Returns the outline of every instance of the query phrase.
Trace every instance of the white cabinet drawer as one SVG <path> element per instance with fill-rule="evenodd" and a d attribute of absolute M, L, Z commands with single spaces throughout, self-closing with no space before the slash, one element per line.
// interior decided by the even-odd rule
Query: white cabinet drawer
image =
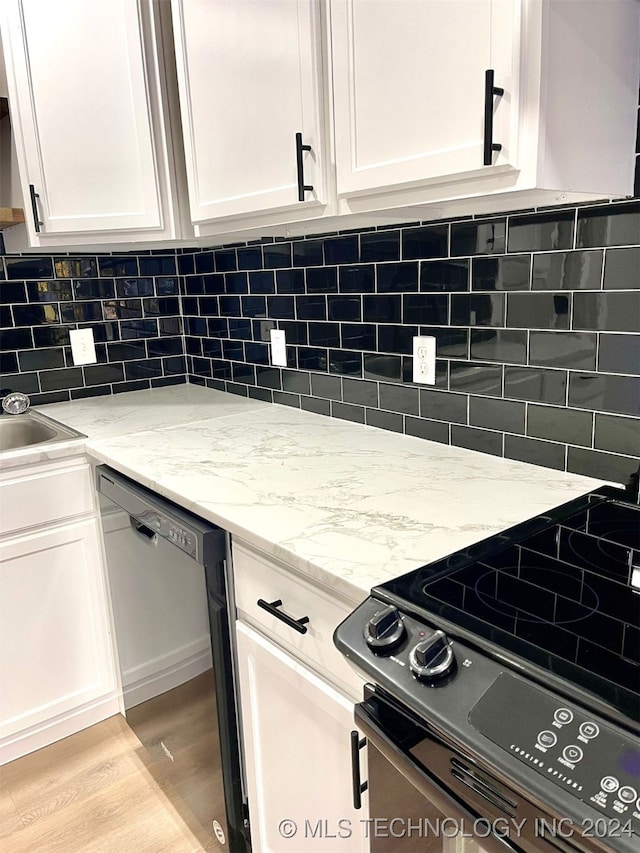
<path fill-rule="evenodd" d="M 90 465 L 84 462 L 70 466 L 68 462 L 63 465 L 42 465 L 26 468 L 10 470 L 0 476 L 0 535 L 14 532 L 25 528 L 44 525 L 94 511 L 94 491 Z"/>
<path fill-rule="evenodd" d="M 290 569 L 234 540 L 233 557 L 236 603 L 239 618 L 251 624 L 355 698 L 361 698 L 363 680 L 356 674 L 333 644 L 333 632 L 353 609 L 355 605 L 337 600 L 328 593 L 293 574 Z M 268 603 L 282 601 L 277 609 L 295 620 L 307 616 L 306 633 L 301 633 L 257 604 L 259 600 Z"/>

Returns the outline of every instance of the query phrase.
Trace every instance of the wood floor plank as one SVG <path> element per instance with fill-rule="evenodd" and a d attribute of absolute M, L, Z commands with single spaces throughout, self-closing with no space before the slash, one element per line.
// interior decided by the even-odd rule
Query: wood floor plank
<path fill-rule="evenodd" d="M 1 777 L 2 768 L 0 768 L 0 838 L 13 834 L 23 829 L 23 824 L 18 812 L 8 791 L 2 789 L 2 775 Z"/>
<path fill-rule="evenodd" d="M 0 768 L 0 822 L 3 853 L 192 853 L 224 851 L 215 838 L 211 824 L 223 799 L 218 770 L 219 754 L 211 672 L 128 712 L 135 727 L 119 715 Z M 136 727 L 146 743 L 137 738 Z"/>
<path fill-rule="evenodd" d="M 25 825 L 29 825 L 107 788 L 122 777 L 138 772 L 141 762 L 135 756 L 139 744 L 122 717 L 117 716 L 100 724 L 8 765 L 3 770 L 3 785 L 9 793 Z"/>
<path fill-rule="evenodd" d="M 25 853 L 29 851 L 45 851 L 49 853 L 122 853 L 126 851 L 143 851 L 151 853 L 180 846 L 193 851 L 203 850 L 202 845 L 174 809 L 170 801 L 144 770 L 138 774 L 132 774 L 111 784 L 107 790 L 96 793 L 79 802 L 70 803 L 64 810 L 42 819 L 3 840 L 3 853 Z"/>

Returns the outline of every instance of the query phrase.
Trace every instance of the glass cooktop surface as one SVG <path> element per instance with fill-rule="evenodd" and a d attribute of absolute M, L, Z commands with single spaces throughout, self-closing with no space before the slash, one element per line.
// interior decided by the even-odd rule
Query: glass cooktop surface
<path fill-rule="evenodd" d="M 441 619 L 484 641 L 483 646 L 495 651 L 505 650 L 594 694 L 634 722 L 640 715 L 640 506 L 617 499 L 624 491 L 607 487 L 502 534 L 381 586 L 401 607 L 404 601 L 434 620 Z"/>

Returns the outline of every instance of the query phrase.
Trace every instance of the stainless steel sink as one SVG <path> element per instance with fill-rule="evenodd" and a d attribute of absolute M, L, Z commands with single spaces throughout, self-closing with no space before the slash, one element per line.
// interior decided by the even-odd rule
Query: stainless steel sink
<path fill-rule="evenodd" d="M 19 415 L 13 415 L 5 414 L 0 417 L 0 452 L 9 451 L 31 446 L 71 440 L 83 437 L 81 433 L 74 431 L 39 413 L 29 412 Z"/>

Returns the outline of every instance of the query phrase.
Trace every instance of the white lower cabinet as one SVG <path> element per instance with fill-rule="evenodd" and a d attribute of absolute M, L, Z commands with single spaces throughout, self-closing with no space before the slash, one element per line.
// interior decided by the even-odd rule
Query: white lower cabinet
<path fill-rule="evenodd" d="M 283 650 L 242 622 L 237 622 L 237 640 L 242 720 L 253 853 L 298 853 L 339 850 L 343 853 L 364 853 L 368 848 L 365 825 L 368 815 L 368 800 L 365 792 L 360 810 L 354 809 L 352 792 L 351 733 L 354 729 L 353 703 Z M 362 751 L 359 756 L 363 779 L 367 776 Z"/>
<path fill-rule="evenodd" d="M 118 712 L 118 706 L 101 558 L 100 530 L 96 518 L 89 518 L 6 539 L 0 543 L 0 762 L 4 763 Z"/>
<path fill-rule="evenodd" d="M 0 465 L 0 674 L 0 766 L 120 712 L 121 702 L 112 638 L 107 577 L 104 568 L 102 540 L 90 465 L 77 448 L 67 457 L 47 461 Z"/>

